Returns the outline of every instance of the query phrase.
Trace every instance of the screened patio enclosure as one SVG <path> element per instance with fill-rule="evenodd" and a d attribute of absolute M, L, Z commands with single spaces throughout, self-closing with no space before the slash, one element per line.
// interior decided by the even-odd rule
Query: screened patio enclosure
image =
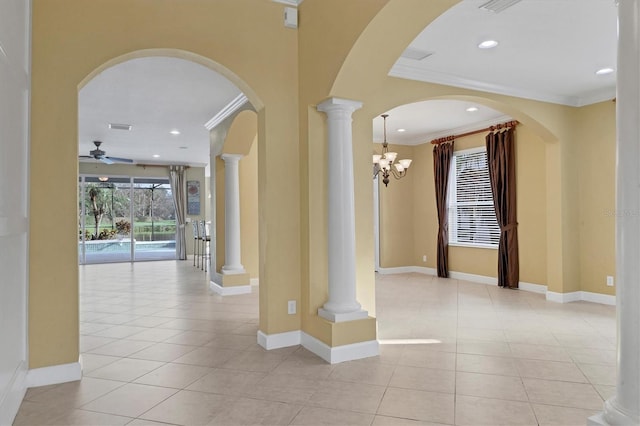
<path fill-rule="evenodd" d="M 78 196 L 78 252 L 80 264 L 160 260 L 176 259 L 175 237 L 176 227 L 175 210 L 169 180 L 162 178 L 142 178 L 80 175 L 79 179 Z"/>

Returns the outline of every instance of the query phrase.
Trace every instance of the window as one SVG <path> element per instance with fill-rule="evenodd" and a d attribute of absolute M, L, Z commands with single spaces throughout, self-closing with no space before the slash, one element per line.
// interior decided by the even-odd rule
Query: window
<path fill-rule="evenodd" d="M 493 248 L 497 248 L 500 236 L 500 229 L 496 218 L 494 209 L 485 148 L 479 148 L 455 152 L 452 159 L 451 172 L 449 183 L 448 205 L 449 209 L 449 244 L 456 245 Z"/>

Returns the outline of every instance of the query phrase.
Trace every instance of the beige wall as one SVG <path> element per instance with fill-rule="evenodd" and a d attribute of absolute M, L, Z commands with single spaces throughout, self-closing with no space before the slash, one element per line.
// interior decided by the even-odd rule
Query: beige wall
<path fill-rule="evenodd" d="M 31 146 L 31 222 L 30 266 L 29 321 L 30 368 L 78 362 L 78 278 L 75 239 L 77 191 L 77 96 L 79 87 L 102 69 L 131 58 L 148 55 L 168 55 L 196 61 L 226 76 L 246 94 L 258 113 L 258 157 L 261 200 L 259 214 L 261 241 L 268 235 L 270 252 L 261 251 L 261 272 L 260 329 L 268 334 L 299 329 L 299 316 L 286 314 L 286 300 L 300 298 L 299 230 L 299 181 L 279 172 L 284 162 L 296 170 L 299 158 L 297 144 L 298 129 L 296 120 L 298 84 L 297 33 L 282 26 L 283 5 L 267 1 L 254 1 L 249 8 L 246 1 L 220 0 L 214 3 L 191 0 L 172 2 L 113 0 L 57 0 L 33 0 Z M 57 226 L 51 229 L 49 210 L 53 204 L 57 210 Z M 45 239 L 36 237 L 46 233 L 50 238 Z M 49 300 L 58 300 L 54 307 Z M 285 259 L 279 253 L 288 253 Z"/>
<path fill-rule="evenodd" d="M 382 182 L 382 176 L 379 177 L 379 185 L 380 267 L 385 268 L 413 265 L 415 257 L 414 236 L 417 224 L 414 220 L 414 204 L 419 197 L 417 189 L 423 183 L 417 180 L 413 172 L 413 163 L 404 179 L 396 180 L 392 175 L 387 188 Z M 405 158 L 414 159 L 416 155 L 412 146 L 390 145 L 389 152 L 398 152 L 398 159 Z M 380 144 L 374 144 L 374 151 L 380 154 L 382 149 Z"/>
<path fill-rule="evenodd" d="M 414 154 L 409 172 L 413 175 L 416 188 L 413 195 L 414 201 L 413 207 L 414 213 L 413 231 L 414 241 L 414 248 L 411 266 L 418 266 L 432 268 L 436 268 L 436 245 L 438 229 L 437 220 L 437 214 L 435 206 L 435 193 L 432 150 L 434 146 L 429 143 L 424 143 L 414 147 Z M 422 261 L 424 255 L 428 256 L 426 262 Z"/>
<path fill-rule="evenodd" d="M 576 110 L 575 123 L 576 137 L 580 144 L 578 153 L 579 171 L 580 216 L 576 219 L 580 227 L 580 290 L 606 294 L 615 294 L 615 287 L 606 287 L 606 276 L 615 276 L 615 227 L 616 213 L 620 214 L 620 219 L 624 220 L 624 212 L 615 212 L 616 141 L 615 102 L 607 101 Z"/>
<path fill-rule="evenodd" d="M 315 315 L 327 296 L 326 211 L 326 118 L 314 106 L 331 96 L 363 101 L 363 108 L 353 113 L 353 137 L 357 270 L 357 296 L 364 309 L 375 316 L 375 283 L 373 271 L 373 234 L 371 168 L 372 118 L 405 103 L 438 98 L 474 100 L 520 120 L 520 136 L 528 131 L 544 143 L 544 190 L 525 199 L 540 199 L 540 218 L 523 207 L 522 243 L 542 253 L 546 244 L 546 283 L 552 291 L 565 292 L 580 289 L 580 278 L 589 274 L 585 264 L 604 246 L 610 251 L 611 232 L 586 237 L 593 228 L 581 228 L 580 208 L 609 203 L 604 196 L 588 202 L 579 181 L 591 170 L 581 166 L 580 157 L 593 163 L 598 154 L 580 155 L 583 145 L 575 123 L 596 127 L 595 112 L 517 98 L 388 77 L 388 70 L 410 41 L 432 20 L 458 1 L 452 0 L 307 0 L 300 5 L 300 25 L 298 31 L 284 28 L 282 21 L 283 6 L 268 0 L 241 1 L 236 0 L 161 2 L 150 0 L 34 0 L 30 176 L 31 182 L 29 330 L 30 368 L 74 362 L 78 360 L 78 279 L 75 240 L 77 193 L 77 89 L 103 68 L 140 55 L 168 55 L 196 61 L 228 77 L 247 95 L 257 112 L 258 214 L 259 231 L 260 331 L 271 334 L 301 329 L 332 346 L 375 339 L 375 320 L 331 324 Z M 538 282 L 545 274 L 541 257 L 523 265 L 523 280 Z M 434 266 L 434 248 L 414 242 L 408 262 L 428 256 L 427 266 Z M 523 166 L 518 178 L 525 182 L 539 177 L 539 170 Z M 300 300 L 300 314 L 286 315 L 286 300 Z M 410 208 L 413 221 L 430 207 L 421 201 Z M 57 209 L 57 228 L 51 229 L 48 211 L 53 204 Z M 586 223 L 597 227 L 602 224 L 597 215 L 582 215 Z M 532 144 L 524 155 L 541 160 L 542 153 Z M 417 161 L 410 173 L 429 180 L 429 170 L 419 171 Z M 611 268 L 605 267 L 592 271 L 596 281 Z M 530 227 L 546 236 L 526 235 Z M 605 182 L 598 192 L 614 191 Z M 414 155 L 431 151 L 415 146 Z M 433 237 L 421 231 L 425 241 Z M 612 114 L 605 106 L 603 113 Z"/>
<path fill-rule="evenodd" d="M 241 243 L 241 257 L 243 266 L 252 279 L 259 279 L 258 223 L 258 204 L 257 151 L 257 140 L 255 140 L 246 156 L 241 160 L 239 165 L 240 183 Z"/>
<path fill-rule="evenodd" d="M 561 177 L 549 170 L 548 162 L 557 163 L 559 159 L 558 145 L 547 143 L 527 125 L 518 125 L 516 136 L 517 160 L 518 209 L 520 261 L 520 278 L 522 282 L 548 285 L 548 260 L 563 251 L 563 247 L 548 242 L 553 230 L 546 221 L 561 222 L 561 217 L 549 213 L 548 202 L 565 197 L 575 204 L 578 212 L 571 220 L 579 226 L 577 239 L 564 241 L 565 250 L 579 252 L 579 263 L 571 274 L 572 278 L 566 285 L 563 292 L 580 290 L 604 294 L 615 294 L 615 287 L 606 287 L 606 277 L 615 275 L 615 103 L 608 101 L 580 108 L 570 108 L 566 120 L 575 129 L 566 149 L 577 155 L 564 160 L 570 169 L 578 170 L 578 176 L 572 185 L 572 194 L 564 194 L 558 181 Z M 414 220 L 413 229 L 403 221 L 381 221 L 381 234 L 408 235 L 411 228 L 415 237 L 413 259 L 409 262 L 401 263 L 388 255 L 394 245 L 387 245 L 382 237 L 382 266 L 418 266 L 435 267 L 435 246 L 437 227 L 434 197 L 431 145 L 425 144 L 413 147 L 414 154 L 411 172 L 414 177 Z M 450 270 L 486 276 L 496 277 L 496 250 L 450 247 Z M 482 134 L 456 140 L 456 151 L 484 144 Z M 427 255 L 427 263 L 422 262 L 422 255 Z"/>
<path fill-rule="evenodd" d="M 413 162 L 407 177 L 399 181 L 392 180 L 388 188 L 381 187 L 380 233 L 381 237 L 381 267 L 415 266 L 436 267 L 437 214 L 435 204 L 435 192 L 433 180 L 433 144 L 425 143 L 412 147 L 393 148 L 412 158 Z M 516 129 L 517 188 L 520 261 L 520 280 L 529 283 L 546 284 L 546 187 L 545 183 L 546 169 L 546 144 L 527 127 L 522 125 Z M 497 250 L 490 249 L 449 246 L 449 270 L 497 278 Z M 455 152 L 484 145 L 486 133 L 456 139 L 454 146 Z M 402 186 L 411 176 L 411 191 L 405 189 L 410 185 Z M 423 255 L 427 255 L 427 262 L 423 262 Z"/>

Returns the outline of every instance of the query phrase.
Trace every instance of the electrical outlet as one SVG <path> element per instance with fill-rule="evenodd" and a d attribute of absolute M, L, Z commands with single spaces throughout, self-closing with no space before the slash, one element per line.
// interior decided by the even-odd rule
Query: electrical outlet
<path fill-rule="evenodd" d="M 288 314 L 293 315 L 291 314 L 296 314 L 297 308 L 296 304 L 296 300 L 289 300 L 288 303 Z"/>
<path fill-rule="evenodd" d="M 427 262 L 427 256 L 425 255 L 423 255 L 422 260 L 423 262 Z"/>
<path fill-rule="evenodd" d="M 614 277 L 612 276 L 607 276 L 606 283 L 607 286 L 614 286 Z"/>

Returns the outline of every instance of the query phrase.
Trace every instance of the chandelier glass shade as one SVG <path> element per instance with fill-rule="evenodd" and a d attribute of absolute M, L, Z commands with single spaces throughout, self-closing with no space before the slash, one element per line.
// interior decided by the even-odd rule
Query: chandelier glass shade
<path fill-rule="evenodd" d="M 398 153 L 388 151 L 388 145 L 386 135 L 386 119 L 389 114 L 384 114 L 380 116 L 383 118 L 384 136 L 382 147 L 382 154 L 373 154 L 373 175 L 374 179 L 378 175 L 382 175 L 382 180 L 386 188 L 390 180 L 390 176 L 393 175 L 395 179 L 400 179 L 406 175 L 407 171 L 411 164 L 412 160 L 410 159 L 401 159 L 396 161 Z"/>

